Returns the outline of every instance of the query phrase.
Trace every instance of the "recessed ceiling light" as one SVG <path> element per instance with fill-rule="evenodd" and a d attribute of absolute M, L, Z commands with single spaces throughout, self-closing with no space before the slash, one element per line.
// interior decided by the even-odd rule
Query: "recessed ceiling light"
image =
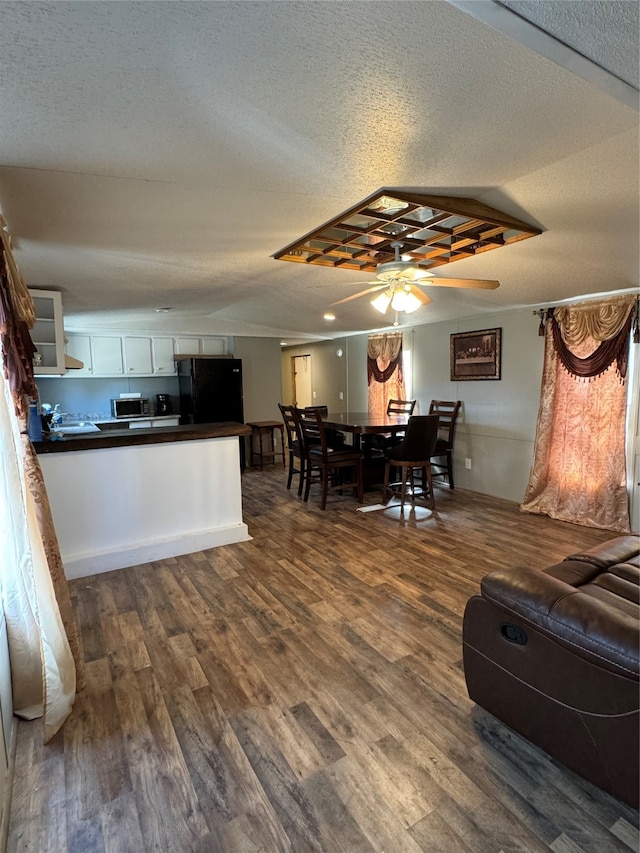
<path fill-rule="evenodd" d="M 281 347 L 287 346 L 288 344 L 289 343 L 285 341 L 281 341 L 280 344 Z"/>
<path fill-rule="evenodd" d="M 161 307 L 155 309 L 156 313 L 166 313 L 173 309 L 170 307 Z"/>
<path fill-rule="evenodd" d="M 325 320 L 330 321 L 334 321 L 336 318 L 334 314 L 330 312 L 326 312 L 323 316 Z"/>

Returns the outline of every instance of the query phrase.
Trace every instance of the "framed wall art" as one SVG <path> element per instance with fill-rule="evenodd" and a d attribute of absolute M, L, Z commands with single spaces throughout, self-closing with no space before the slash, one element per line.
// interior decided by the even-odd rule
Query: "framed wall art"
<path fill-rule="evenodd" d="M 501 328 L 495 328 L 454 334 L 450 334 L 450 381 L 501 379 Z"/>

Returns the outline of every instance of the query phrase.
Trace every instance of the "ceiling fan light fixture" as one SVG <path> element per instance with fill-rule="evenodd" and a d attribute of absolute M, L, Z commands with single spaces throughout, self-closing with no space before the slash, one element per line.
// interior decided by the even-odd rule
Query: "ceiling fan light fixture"
<path fill-rule="evenodd" d="M 396 312 L 402 312 L 406 310 L 407 296 L 407 292 L 402 288 L 395 290 L 393 297 L 391 301 L 391 308 Z"/>
<path fill-rule="evenodd" d="M 423 269 L 408 261 L 403 261 L 398 259 L 387 263 L 379 264 L 376 270 L 376 278 L 382 281 L 395 281 L 399 280 L 413 282 L 421 280 L 433 276 L 427 269 Z"/>
<path fill-rule="evenodd" d="M 410 291 L 406 293 L 406 297 L 404 311 L 408 314 L 412 313 L 422 306 L 420 305 L 424 304 L 415 296 L 413 292 Z"/>
<path fill-rule="evenodd" d="M 382 314 L 385 314 L 389 306 L 394 295 L 391 290 L 385 290 L 372 300 L 371 304 L 376 310 Z"/>

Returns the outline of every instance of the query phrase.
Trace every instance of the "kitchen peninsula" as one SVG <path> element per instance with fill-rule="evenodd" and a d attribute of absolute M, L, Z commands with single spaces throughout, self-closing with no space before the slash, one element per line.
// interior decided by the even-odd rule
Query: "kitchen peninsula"
<path fill-rule="evenodd" d="M 96 432 L 63 438 L 47 438 L 34 444 L 43 471 L 67 579 L 78 578 L 249 539 L 248 529 L 242 518 L 241 472 L 239 438 L 250 433 L 249 427 L 235 422 L 218 423 Z"/>

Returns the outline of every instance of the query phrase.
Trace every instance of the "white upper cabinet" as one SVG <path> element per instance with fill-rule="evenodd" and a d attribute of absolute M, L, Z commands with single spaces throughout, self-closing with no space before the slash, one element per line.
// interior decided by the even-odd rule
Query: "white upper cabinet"
<path fill-rule="evenodd" d="M 130 375 L 147 375 L 152 374 L 152 341 L 150 337 L 124 337 L 123 341 L 125 374 Z"/>
<path fill-rule="evenodd" d="M 175 376 L 177 372 L 174 355 L 187 356 L 227 355 L 227 339 L 223 337 L 188 337 L 133 335 L 106 335 L 78 332 L 68 332 L 66 336 L 66 353 L 84 363 L 84 368 L 67 370 L 67 375 L 73 377 L 91 376 L 104 377 L 124 375 L 143 376 Z M 61 360 L 64 366 L 64 347 Z"/>
<path fill-rule="evenodd" d="M 122 348 L 122 340 L 120 337 L 92 336 L 91 340 L 93 360 L 93 376 L 108 375 L 120 375 L 124 373 L 123 355 Z"/>
<path fill-rule="evenodd" d="M 174 339 L 169 337 L 165 338 L 160 338 L 154 337 L 152 340 L 152 353 L 153 375 L 175 375 L 176 371 L 176 367 L 174 359 Z"/>
<path fill-rule="evenodd" d="M 200 341 L 201 346 L 200 353 L 206 355 L 226 355 L 226 338 L 215 338 L 202 338 Z"/>
<path fill-rule="evenodd" d="M 194 355 L 196 356 L 200 354 L 200 339 L 191 337 L 176 337 L 174 340 L 175 354 L 180 355 Z"/>
<path fill-rule="evenodd" d="M 36 348 L 33 362 L 35 375 L 61 375 L 65 373 L 64 354 L 64 337 L 61 295 L 57 292 L 44 290 L 29 290 L 35 305 L 36 323 L 30 331 L 31 338 Z"/>
<path fill-rule="evenodd" d="M 77 334 L 68 334 L 66 337 L 66 351 L 68 355 L 82 362 L 84 367 L 69 370 L 67 375 L 75 377 L 89 376 L 93 375 L 93 368 L 91 348 L 91 338 L 89 335 Z"/>

